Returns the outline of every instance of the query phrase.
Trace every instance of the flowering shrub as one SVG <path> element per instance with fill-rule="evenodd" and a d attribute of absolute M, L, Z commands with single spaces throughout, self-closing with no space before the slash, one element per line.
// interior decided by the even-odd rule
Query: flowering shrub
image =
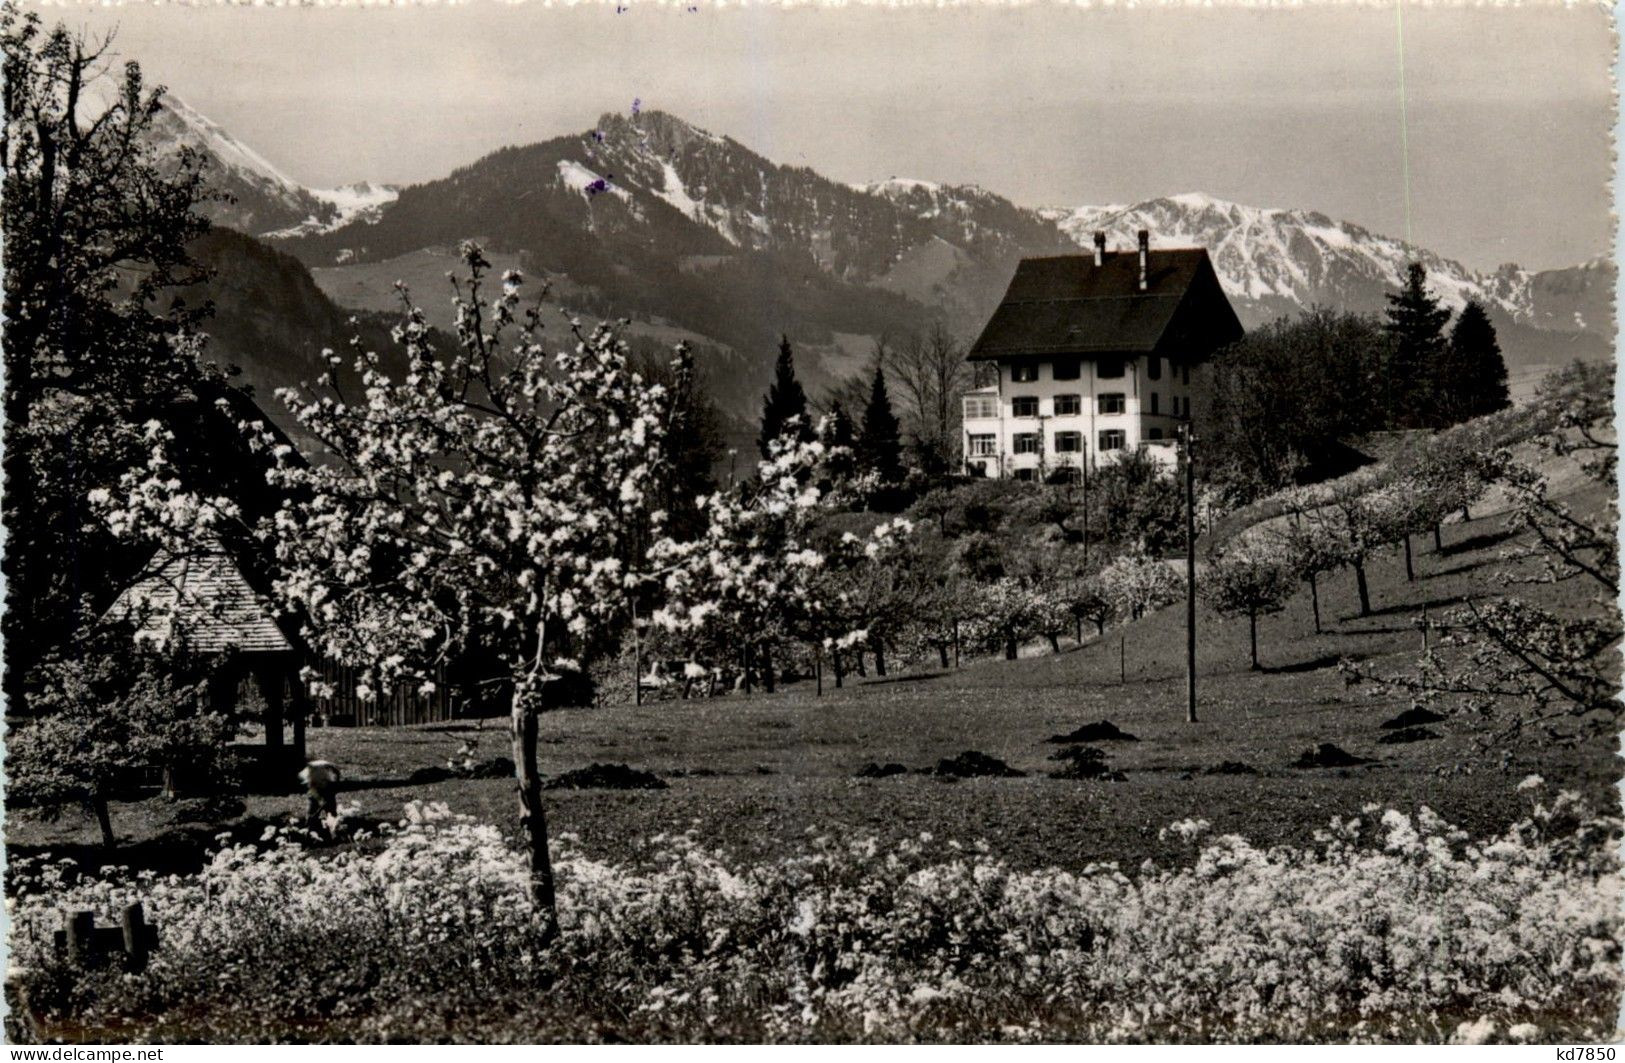
<path fill-rule="evenodd" d="M 1592 818 L 1571 794 L 1545 801 L 1531 779 L 1532 815 L 1498 839 L 1476 843 L 1424 808 L 1414 816 L 1370 806 L 1365 817 L 1333 822 L 1311 849 L 1257 849 L 1238 836 L 1208 837 L 1200 820 L 1172 825 L 1163 838 L 1193 847 L 1187 866 L 1016 870 L 980 846 L 815 839 L 806 853 L 759 865 L 738 865 L 683 836 L 652 838 L 636 868 L 593 861 L 560 839 L 560 934 L 544 947 L 522 863 L 493 828 L 450 815 L 443 806 L 412 805 L 400 825 L 346 849 L 319 854 L 272 830 L 259 845 L 226 848 L 196 877 L 113 879 L 71 885 L 60 863 L 19 873 L 12 905 L 15 947 L 45 1039 L 222 1039 L 1034 1040 L 1597 1040 L 1613 1030 L 1619 981 L 1617 823 Z M 103 920 L 138 896 L 162 932 L 146 974 L 74 973 L 53 959 L 48 938 L 64 911 L 95 907 Z"/>

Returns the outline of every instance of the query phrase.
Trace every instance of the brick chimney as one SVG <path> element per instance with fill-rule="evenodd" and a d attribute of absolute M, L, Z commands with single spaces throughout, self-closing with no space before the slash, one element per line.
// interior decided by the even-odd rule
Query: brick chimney
<path fill-rule="evenodd" d="M 1093 233 L 1094 253 L 1094 265 L 1098 267 L 1102 266 L 1104 256 L 1106 241 L 1106 234 L 1100 230 Z"/>
<path fill-rule="evenodd" d="M 1139 290 L 1143 291 L 1147 289 L 1148 275 L 1149 231 L 1142 229 L 1138 233 L 1139 257 L 1139 277 L 1138 282 Z"/>

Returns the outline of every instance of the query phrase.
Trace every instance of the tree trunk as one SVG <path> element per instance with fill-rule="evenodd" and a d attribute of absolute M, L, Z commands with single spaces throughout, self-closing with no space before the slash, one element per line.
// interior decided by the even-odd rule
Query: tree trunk
<path fill-rule="evenodd" d="M 870 642 L 874 658 L 874 666 L 877 676 L 884 678 L 887 674 L 884 641 L 877 637 Z"/>
<path fill-rule="evenodd" d="M 940 667 L 946 670 L 949 666 L 948 645 L 946 642 L 938 643 L 937 647 L 939 654 Z"/>
<path fill-rule="evenodd" d="M 1096 618 L 1095 623 L 1097 630 L 1097 637 L 1103 637 L 1105 629 L 1104 618 Z"/>
<path fill-rule="evenodd" d="M 296 698 L 293 706 L 292 719 L 292 729 L 293 755 L 299 766 L 303 766 L 307 761 L 307 739 L 306 734 L 308 707 L 303 698 Z"/>
<path fill-rule="evenodd" d="M 753 660 L 751 643 L 747 640 L 742 648 L 743 679 L 743 691 L 748 696 L 752 691 L 752 670 Z"/>
<path fill-rule="evenodd" d="M 1057 655 L 1061 652 L 1057 634 L 1052 631 L 1046 634 L 1053 653 Z"/>
<path fill-rule="evenodd" d="M 1356 576 L 1357 587 L 1360 609 L 1360 616 L 1365 617 L 1369 616 L 1371 612 L 1371 607 L 1368 587 L 1365 570 L 1362 561 L 1353 563 Z"/>
<path fill-rule="evenodd" d="M 177 771 L 175 764 L 164 764 L 162 770 L 161 798 L 167 801 L 175 801 L 178 795 L 176 780 Z"/>
<path fill-rule="evenodd" d="M 855 651 L 856 663 L 856 671 L 860 677 L 867 678 L 867 672 L 865 660 L 865 652 L 860 648 Z"/>
<path fill-rule="evenodd" d="M 815 644 L 814 662 L 815 668 L 815 696 L 821 697 L 823 692 L 823 657 L 821 645 Z"/>
<path fill-rule="evenodd" d="M 116 844 L 116 840 L 111 823 L 108 801 L 105 794 L 98 792 L 90 798 L 91 809 L 97 822 L 100 832 L 103 846 L 111 850 Z"/>
<path fill-rule="evenodd" d="M 832 651 L 832 660 L 835 676 L 835 684 L 837 689 L 843 688 L 845 670 L 844 664 L 840 650 L 836 649 Z"/>
<path fill-rule="evenodd" d="M 1083 618 L 1080 616 L 1074 616 L 1075 626 L 1075 640 L 1080 646 L 1083 642 L 1084 633 L 1083 628 Z"/>
<path fill-rule="evenodd" d="M 1408 532 L 1403 535 L 1404 552 L 1407 582 L 1415 582 L 1415 575 L 1413 561 L 1411 538 Z"/>
<path fill-rule="evenodd" d="M 956 670 L 960 667 L 960 662 L 961 652 L 959 630 L 959 622 L 956 617 L 953 623 L 952 635 L 953 653 L 953 665 Z"/>
<path fill-rule="evenodd" d="M 1007 639 L 1005 647 L 1005 659 L 1014 661 L 1018 659 L 1018 645 L 1016 639 Z"/>
<path fill-rule="evenodd" d="M 1464 523 L 1465 522 L 1470 522 L 1472 518 L 1471 517 L 1470 511 L 1468 506 L 1464 505 L 1461 510 Z"/>
<path fill-rule="evenodd" d="M 1257 611 L 1249 611 L 1251 667 L 1253 671 L 1261 670 L 1258 657 L 1257 638 Z"/>
<path fill-rule="evenodd" d="M 512 754 L 514 762 L 519 813 L 519 833 L 525 849 L 529 872 L 529 889 L 533 903 L 546 918 L 546 933 L 550 937 L 557 927 L 556 899 L 545 815 L 541 802 L 541 784 L 537 756 L 540 709 L 545 692 L 545 679 L 540 687 L 533 687 L 530 680 L 520 680 L 515 686 L 512 701 Z"/>
<path fill-rule="evenodd" d="M 1319 600 L 1318 599 L 1318 575 L 1314 572 L 1310 572 L 1309 576 L 1314 624 L 1316 634 L 1322 634 L 1322 625 Z"/>
<path fill-rule="evenodd" d="M 1432 530 L 1435 547 L 1435 552 L 1442 552 L 1442 542 L 1441 525 L 1435 524 Z"/>
<path fill-rule="evenodd" d="M 770 694 L 776 692 L 776 680 L 771 643 L 764 643 L 762 647 L 762 678 L 765 691 Z"/>

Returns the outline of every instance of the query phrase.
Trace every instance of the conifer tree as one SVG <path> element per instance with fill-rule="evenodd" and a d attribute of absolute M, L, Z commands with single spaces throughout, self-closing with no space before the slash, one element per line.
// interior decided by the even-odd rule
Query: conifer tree
<path fill-rule="evenodd" d="M 808 422 L 806 394 L 795 373 L 792 348 L 787 336 L 782 336 L 773 380 L 765 397 L 758 441 L 759 450 L 764 458 L 769 456 L 770 444 L 784 434 L 792 418 L 797 419 L 795 434 L 798 441 L 805 442 L 812 438 L 812 428 Z"/>
<path fill-rule="evenodd" d="M 1418 261 L 1409 265 L 1405 283 L 1399 293 L 1389 293 L 1386 330 L 1394 337 L 1395 344 L 1387 370 L 1386 389 L 1388 398 L 1386 411 L 1392 427 L 1421 427 L 1436 423 L 1439 398 L 1433 391 L 1438 367 L 1447 352 L 1443 331 L 1451 315 L 1426 288 L 1426 269 Z"/>
<path fill-rule="evenodd" d="M 1442 381 L 1441 394 L 1450 397 L 1451 421 L 1463 421 L 1502 409 L 1509 405 L 1506 367 L 1494 327 L 1483 306 L 1476 301 L 1469 301 L 1458 316 L 1449 338 L 1449 356 L 1445 361 L 1455 379 Z"/>
<path fill-rule="evenodd" d="M 896 483 L 902 480 L 904 473 L 901 457 L 900 424 L 891 406 L 882 369 L 877 365 L 872 380 L 870 394 L 864 413 L 857 448 L 860 465 L 865 470 L 877 473 L 882 483 Z"/>

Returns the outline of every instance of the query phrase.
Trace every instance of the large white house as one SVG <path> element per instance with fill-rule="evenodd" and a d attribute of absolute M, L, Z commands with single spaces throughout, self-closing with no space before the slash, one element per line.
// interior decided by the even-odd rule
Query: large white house
<path fill-rule="evenodd" d="M 1244 335 L 1203 248 L 1150 249 L 1148 232 L 1140 231 L 1137 251 L 1107 251 L 1104 234 L 1096 233 L 1094 254 L 1022 259 L 1002 301 L 969 353 L 969 360 L 996 365 L 998 381 L 963 397 L 964 471 L 999 478 L 1065 480 L 1144 445 L 1158 461 L 1172 463 L 1178 424 L 1190 416 L 1194 372 L 1214 350 Z"/>

